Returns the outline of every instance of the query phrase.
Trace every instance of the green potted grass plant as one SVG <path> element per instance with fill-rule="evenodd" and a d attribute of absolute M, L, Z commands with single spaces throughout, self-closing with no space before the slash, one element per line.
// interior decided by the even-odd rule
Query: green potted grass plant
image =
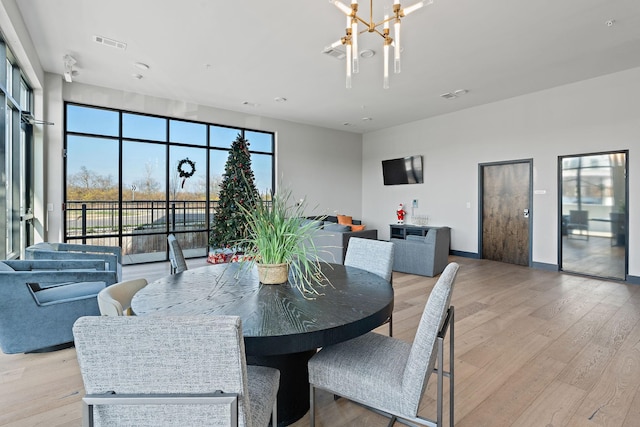
<path fill-rule="evenodd" d="M 306 202 L 293 203 L 291 190 L 287 189 L 275 193 L 271 198 L 260 197 L 250 210 L 240 206 L 248 231 L 248 237 L 237 242 L 239 247 L 243 247 L 245 265 L 252 267 L 256 264 L 261 284 L 280 284 L 288 281 L 305 296 L 320 294 L 316 288 L 329 282 L 321 269 L 321 261 L 318 256 L 318 252 L 311 238 L 315 232 L 317 224 L 303 217 Z"/>

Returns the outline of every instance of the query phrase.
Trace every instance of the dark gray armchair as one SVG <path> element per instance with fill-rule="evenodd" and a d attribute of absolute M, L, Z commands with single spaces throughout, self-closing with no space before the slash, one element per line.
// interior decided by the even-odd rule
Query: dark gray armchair
<path fill-rule="evenodd" d="M 112 271 L 105 271 L 104 261 L 98 260 L 9 260 L 0 262 L 0 347 L 5 354 L 30 352 L 73 342 L 72 325 L 81 316 L 100 315 L 96 295 L 107 286 L 117 282 L 116 273 Z"/>
<path fill-rule="evenodd" d="M 27 247 L 25 253 L 25 259 L 31 259 L 68 260 L 72 259 L 81 260 L 103 260 L 105 267 L 104 269 L 116 272 L 118 281 L 122 281 L 122 259 L 121 248 L 117 246 L 107 246 L 82 244 L 41 242 Z"/>
<path fill-rule="evenodd" d="M 392 238 L 395 247 L 394 254 L 393 270 L 400 272 L 433 277 L 438 275 L 444 270 L 448 263 L 448 259 L 450 243 L 450 227 L 433 227 L 428 230 L 426 236 L 407 236 L 406 240 Z"/>

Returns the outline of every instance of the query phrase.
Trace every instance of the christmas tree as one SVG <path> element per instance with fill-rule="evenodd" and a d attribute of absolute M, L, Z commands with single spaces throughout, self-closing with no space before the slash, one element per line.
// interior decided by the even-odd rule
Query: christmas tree
<path fill-rule="evenodd" d="M 247 237 L 247 227 L 243 219 L 242 211 L 239 207 L 240 204 L 251 211 L 258 200 L 259 194 L 256 188 L 254 174 L 251 168 L 251 160 L 249 150 L 249 142 L 239 134 L 232 144 L 226 164 L 220 189 L 218 206 L 213 218 L 213 225 L 209 241 L 210 246 L 214 248 L 223 248 L 232 247 L 236 241 Z"/>

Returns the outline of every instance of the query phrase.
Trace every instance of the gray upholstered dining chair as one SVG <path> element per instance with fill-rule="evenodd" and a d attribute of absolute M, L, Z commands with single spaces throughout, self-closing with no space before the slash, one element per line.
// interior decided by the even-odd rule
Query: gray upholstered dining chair
<path fill-rule="evenodd" d="M 188 269 L 184 256 L 183 252 L 179 243 L 174 235 L 170 234 L 167 239 L 169 248 L 169 258 L 171 265 L 171 274 L 175 274 L 180 273 Z"/>
<path fill-rule="evenodd" d="M 100 291 L 97 297 L 100 314 L 104 316 L 116 316 L 131 315 L 131 301 L 136 292 L 145 287 L 148 283 L 145 278 L 137 279 L 120 282 L 107 287 Z"/>
<path fill-rule="evenodd" d="M 344 265 L 359 268 L 368 271 L 377 275 L 392 283 L 392 271 L 394 256 L 394 244 L 390 242 L 371 239 L 353 237 L 349 239 L 345 258 Z M 392 313 L 387 321 L 389 324 L 389 336 L 392 336 L 393 328 Z"/>
<path fill-rule="evenodd" d="M 80 318 L 73 326 L 77 356 L 86 394 L 83 400 L 83 425 L 118 426 L 122 425 L 149 426 L 191 426 L 210 425 L 267 426 L 270 420 L 277 426 L 276 404 L 280 373 L 277 369 L 246 365 L 241 319 L 236 316 L 189 316 L 169 317 L 147 316 L 96 316 Z"/>
<path fill-rule="evenodd" d="M 310 388 L 310 426 L 315 427 L 315 390 L 319 388 L 359 403 L 391 416 L 390 426 L 398 419 L 428 426 L 442 426 L 443 413 L 443 377 L 449 377 L 449 425 L 454 426 L 454 308 L 451 304 L 452 290 L 459 267 L 457 263 L 450 263 L 444 270 L 433 289 L 425 306 L 413 343 L 410 344 L 398 339 L 371 332 L 351 340 L 323 348 L 311 358 L 308 364 Z M 418 416 L 419 405 L 432 372 L 437 374 L 437 421 Z M 444 340 L 449 331 L 449 372 L 444 372 Z"/>

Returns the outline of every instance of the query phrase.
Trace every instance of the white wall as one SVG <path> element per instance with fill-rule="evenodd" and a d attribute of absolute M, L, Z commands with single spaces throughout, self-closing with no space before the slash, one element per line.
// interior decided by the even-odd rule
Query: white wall
<path fill-rule="evenodd" d="M 54 212 L 49 212 L 49 221 L 48 241 L 62 241 L 63 161 L 61 154 L 63 147 L 63 101 L 70 101 L 91 105 L 219 124 L 276 132 L 276 180 L 291 189 L 295 199 L 306 198 L 308 207 L 308 214 L 330 213 L 336 211 L 360 218 L 362 213 L 361 196 L 361 167 L 362 137 L 358 134 L 331 130 L 312 126 L 185 103 L 181 101 L 164 99 L 77 83 L 67 84 L 59 76 L 48 74 L 45 93 L 47 119 L 61 125 L 49 130 L 46 141 L 48 151 L 46 201 L 54 204 Z"/>
<path fill-rule="evenodd" d="M 395 222 L 395 210 L 400 202 L 410 207 L 412 199 L 419 199 L 419 206 L 415 214 L 428 214 L 431 225 L 447 225 L 452 227 L 452 250 L 478 253 L 478 163 L 524 159 L 534 159 L 534 190 L 544 190 L 546 194 L 535 194 L 532 208 L 533 232 L 533 262 L 557 265 L 557 156 L 625 149 L 629 149 L 629 214 L 631 219 L 629 230 L 629 275 L 640 277 L 640 228 L 635 220 L 640 214 L 640 180 L 634 178 L 640 169 L 640 67 L 618 73 L 407 124 L 364 135 L 363 148 L 363 219 L 378 229 L 380 238 L 389 238 L 389 224 Z M 425 184 L 389 186 L 382 185 L 381 160 L 416 154 L 424 155 Z"/>

